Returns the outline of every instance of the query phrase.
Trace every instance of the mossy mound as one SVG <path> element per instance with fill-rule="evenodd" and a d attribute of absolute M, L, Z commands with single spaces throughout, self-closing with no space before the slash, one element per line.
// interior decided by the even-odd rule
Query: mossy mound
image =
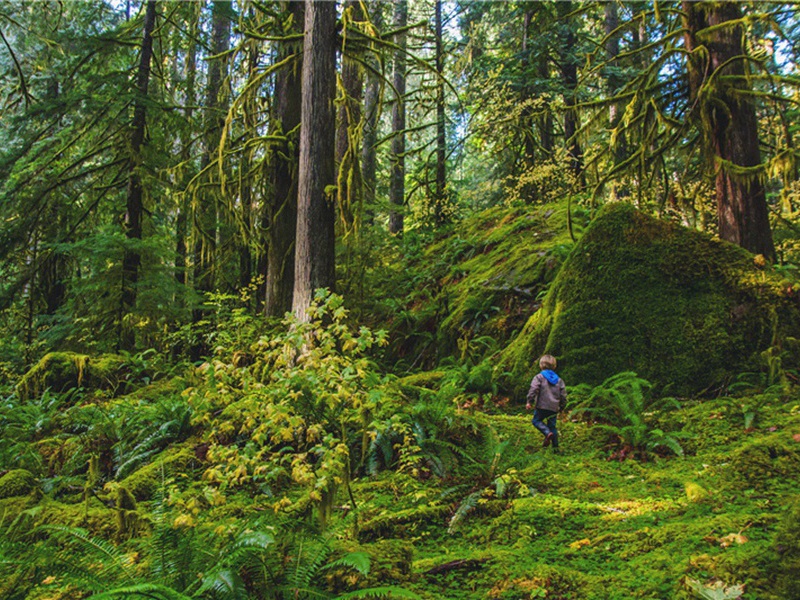
<path fill-rule="evenodd" d="M 124 358 L 117 355 L 103 355 L 95 357 L 71 352 L 53 352 L 47 354 L 23 376 L 17 385 L 17 392 L 22 399 L 26 400 L 37 397 L 47 389 L 59 393 L 79 387 L 90 389 L 106 389 L 115 387 L 120 381 Z"/>
<path fill-rule="evenodd" d="M 553 279 L 573 246 L 570 230 L 579 233 L 588 221 L 588 213 L 582 209 L 568 206 L 566 202 L 543 206 L 497 206 L 473 215 L 457 225 L 452 232 L 423 249 L 404 248 L 406 255 L 397 257 L 397 273 L 383 273 L 383 281 L 377 284 L 389 287 L 383 295 L 388 298 L 379 303 L 380 326 L 389 330 L 394 341 L 390 350 L 392 361 L 414 358 L 416 366 L 431 367 L 443 356 L 487 351 L 486 345 L 504 345 L 524 324 L 542 292 Z"/>
<path fill-rule="evenodd" d="M 8 472 L 0 478 L 0 499 L 28 495 L 36 486 L 36 479 L 32 473 L 24 469 L 16 469 Z"/>
<path fill-rule="evenodd" d="M 596 385 L 617 372 L 634 371 L 652 382 L 658 392 L 679 395 L 701 393 L 727 382 L 733 374 L 760 369 L 753 355 L 765 350 L 786 331 L 798 330 L 798 307 L 780 278 L 757 266 L 752 255 L 732 244 L 711 239 L 708 235 L 651 217 L 624 203 L 606 206 L 593 221 L 560 270 L 540 310 L 533 315 L 513 343 L 504 352 L 494 373 L 511 375 L 501 379 L 504 386 L 518 395 L 524 392 L 534 372 L 536 358 L 546 352 L 559 358 L 559 370 L 569 384 L 584 383 Z"/>
<path fill-rule="evenodd" d="M 141 468 L 120 482 L 121 486 L 128 490 L 137 501 L 149 500 L 161 485 L 164 480 L 182 474 L 186 474 L 197 460 L 193 452 L 185 447 L 176 447 L 162 453 L 155 461 Z"/>

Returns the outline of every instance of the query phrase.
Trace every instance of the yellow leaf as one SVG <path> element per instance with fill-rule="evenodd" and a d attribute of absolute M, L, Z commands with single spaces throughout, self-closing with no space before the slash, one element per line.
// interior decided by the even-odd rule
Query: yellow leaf
<path fill-rule="evenodd" d="M 586 538 L 583 539 L 579 540 L 578 540 L 569 544 L 569 547 L 574 550 L 577 550 L 585 546 L 587 546 L 591 544 L 590 540 Z"/>

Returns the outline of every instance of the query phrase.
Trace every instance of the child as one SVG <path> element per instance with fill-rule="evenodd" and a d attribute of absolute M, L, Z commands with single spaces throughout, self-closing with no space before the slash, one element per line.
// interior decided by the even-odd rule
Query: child
<path fill-rule="evenodd" d="M 566 408 L 566 389 L 564 381 L 554 371 L 557 365 L 556 359 L 550 355 L 543 355 L 539 360 L 540 372 L 533 378 L 527 397 L 526 410 L 530 410 L 533 402 L 535 408 L 532 423 L 544 435 L 543 448 L 552 444 L 554 451 L 558 452 L 558 433 L 556 427 L 557 413 Z"/>

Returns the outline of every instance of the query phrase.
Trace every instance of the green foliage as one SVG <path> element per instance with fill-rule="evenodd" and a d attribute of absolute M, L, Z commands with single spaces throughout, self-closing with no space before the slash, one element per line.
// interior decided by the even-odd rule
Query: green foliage
<path fill-rule="evenodd" d="M 321 292 L 308 311 L 310 322 L 299 323 L 290 318 L 285 323 L 285 330 L 269 338 L 262 338 L 252 346 L 253 365 L 244 370 L 220 362 L 203 365 L 204 383 L 191 391 L 189 399 L 197 414 L 196 422 L 206 427 L 211 446 L 208 455 L 213 464 L 206 471 L 205 479 L 228 486 L 274 484 L 277 479 L 288 478 L 305 488 L 306 499 L 316 504 L 321 520 L 326 521 L 338 487 L 348 485 L 353 468 L 368 451 L 373 418 L 382 411 L 382 380 L 364 354 L 372 347 L 385 344 L 385 336 L 363 327 L 354 332 L 346 321 L 347 314 L 340 297 Z"/>
<path fill-rule="evenodd" d="M 670 435 L 652 425 L 652 416 L 658 412 L 668 412 L 680 409 L 679 403 L 673 398 L 654 399 L 651 393 L 652 385 L 632 372 L 622 372 L 608 378 L 600 385 L 591 388 L 585 385 L 575 386 L 572 390 L 573 415 L 589 415 L 591 419 L 600 422 L 593 425 L 608 433 L 617 443 L 616 455 L 624 459 L 629 453 L 646 460 L 648 454 L 659 449 L 668 449 L 678 455 L 683 457 L 683 450 L 674 434 Z"/>

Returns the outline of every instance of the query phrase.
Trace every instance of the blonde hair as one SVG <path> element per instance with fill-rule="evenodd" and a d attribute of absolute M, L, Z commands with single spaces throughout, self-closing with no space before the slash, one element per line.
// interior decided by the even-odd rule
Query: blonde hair
<path fill-rule="evenodd" d="M 556 358 L 549 354 L 545 354 L 539 359 L 539 363 L 540 369 L 544 370 L 549 369 L 555 369 L 557 365 L 557 361 Z"/>

